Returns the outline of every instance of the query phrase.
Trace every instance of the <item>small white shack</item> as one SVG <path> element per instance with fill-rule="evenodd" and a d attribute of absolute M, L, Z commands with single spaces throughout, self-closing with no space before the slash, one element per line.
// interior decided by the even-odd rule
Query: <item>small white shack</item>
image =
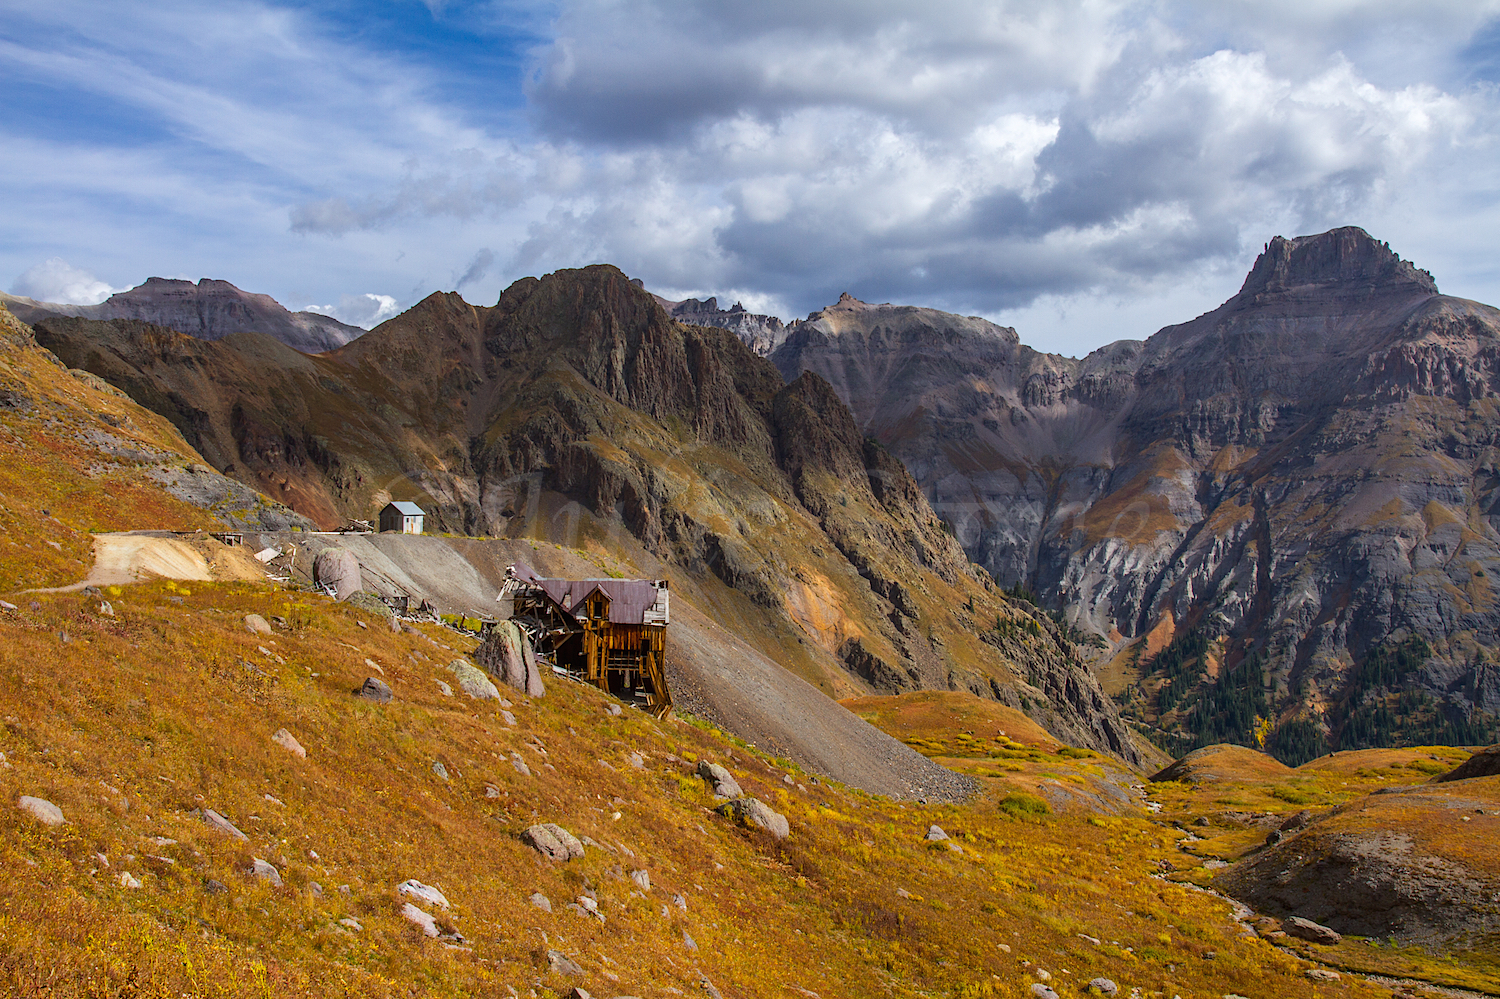
<path fill-rule="evenodd" d="M 379 528 L 381 532 L 392 532 L 422 534 L 425 512 L 414 503 L 405 501 L 393 501 L 385 506 L 379 513 Z"/>

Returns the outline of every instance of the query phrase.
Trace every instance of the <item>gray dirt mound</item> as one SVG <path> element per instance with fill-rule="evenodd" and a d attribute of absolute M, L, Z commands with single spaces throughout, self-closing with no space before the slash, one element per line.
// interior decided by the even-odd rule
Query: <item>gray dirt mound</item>
<path fill-rule="evenodd" d="M 1317 820 L 1304 831 L 1239 862 L 1215 879 L 1213 887 L 1262 911 L 1280 917 L 1295 915 L 1314 920 L 1345 934 L 1381 938 L 1392 936 L 1404 942 L 1427 943 L 1493 932 L 1500 924 L 1496 879 L 1454 859 L 1430 854 L 1394 821 L 1388 829 L 1347 831 L 1330 816 Z M 1401 804 L 1411 809 L 1447 812 L 1472 803 L 1405 794 Z"/>
<path fill-rule="evenodd" d="M 872 726 L 755 649 L 688 603 L 683 593 L 674 591 L 666 670 L 675 705 L 709 720 L 761 749 L 846 784 L 895 798 L 964 800 L 977 790 L 974 781 L 936 764 Z M 588 579 L 601 575 L 600 566 L 567 549 L 512 540 L 479 540 L 398 534 L 332 535 L 288 533 L 245 536 L 252 551 L 268 546 L 297 545 L 296 570 L 304 576 L 321 550 L 339 546 L 357 555 L 365 588 L 385 596 L 410 595 L 414 606 L 423 597 L 444 611 L 493 616 L 506 565 L 521 559 L 543 575 Z"/>
<path fill-rule="evenodd" d="M 1500 775 L 1500 745 L 1495 745 L 1478 751 L 1466 761 L 1447 773 L 1438 775 L 1431 779 L 1431 783 L 1437 783 Z"/>

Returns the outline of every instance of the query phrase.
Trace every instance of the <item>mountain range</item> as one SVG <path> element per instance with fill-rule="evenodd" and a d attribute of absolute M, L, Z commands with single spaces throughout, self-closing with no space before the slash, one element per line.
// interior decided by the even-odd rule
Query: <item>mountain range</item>
<path fill-rule="evenodd" d="M 861 428 L 901 458 L 970 555 L 1002 584 L 1031 592 L 1079 633 L 1109 647 L 1100 660 L 1107 687 L 1143 718 L 1203 741 L 1251 739 L 1255 716 L 1308 723 L 1288 730 L 1290 756 L 1405 734 L 1416 741 L 1478 741 L 1474 712 L 1500 711 L 1495 583 L 1500 553 L 1496 456 L 1500 310 L 1440 294 L 1433 278 L 1357 228 L 1267 243 L 1238 293 L 1218 309 L 1145 340 L 1115 342 L 1079 360 L 1031 351 L 1010 328 L 926 309 L 861 303 L 849 297 L 789 328 L 768 355 L 785 377 L 816 371 L 848 402 Z M 1399 679 L 1380 664 L 1401 660 Z"/>
<path fill-rule="evenodd" d="M 33 323 L 43 318 L 66 316 L 100 320 L 127 319 L 144 321 L 212 341 L 232 333 L 253 331 L 267 334 L 302 352 L 317 353 L 334 349 L 363 334 L 364 330 L 312 311 L 291 312 L 267 295 L 245 292 L 227 281 L 204 278 L 196 283 L 187 280 L 153 277 L 137 287 L 117 293 L 98 305 L 74 305 L 37 301 L 24 297 L 0 294 L 0 299 L 22 322 Z"/>
<path fill-rule="evenodd" d="M 1268 744 L 1286 758 L 1385 740 L 1479 742 L 1500 706 L 1497 507 L 1495 362 L 1500 311 L 1440 294 L 1433 278 L 1357 228 L 1268 243 L 1237 294 L 1215 311 L 1141 341 L 1117 341 L 1079 360 L 1031 350 L 1008 327 L 926 308 L 864 303 L 850 296 L 793 324 L 704 300 L 666 301 L 607 266 L 520 280 L 487 309 L 440 293 L 347 345 L 312 358 L 248 332 L 208 344 L 136 319 L 39 318 L 38 340 L 172 420 L 212 464 L 328 526 L 397 497 L 419 500 L 444 530 L 475 534 L 593 537 L 604 546 L 628 542 L 731 589 L 775 621 L 760 642 L 829 691 L 963 688 L 1019 703 L 1021 687 L 1069 691 L 1060 710 L 1110 752 L 1129 743 L 1101 689 L 1175 748 L 1221 739 Z M 1021 654 L 1011 615 L 1022 609 L 1057 638 L 1055 655 Z"/>
<path fill-rule="evenodd" d="M 309 356 L 257 332 L 204 341 L 140 320 L 39 319 L 35 336 L 70 367 L 94 373 L 170 420 L 207 462 L 329 528 L 351 517 L 369 518 L 390 499 L 412 499 L 429 511 L 428 529 L 470 535 L 545 540 L 661 566 L 679 588 L 690 587 L 756 649 L 835 697 L 915 689 L 968 690 L 1024 709 L 1073 742 L 1137 761 L 1143 752 L 1055 622 L 1029 605 L 1009 598 L 965 556 L 898 459 L 860 432 L 848 409 L 821 377 L 810 373 L 789 383 L 726 330 L 679 323 L 616 268 L 602 265 L 518 281 L 487 309 L 441 292 L 338 350 Z"/>

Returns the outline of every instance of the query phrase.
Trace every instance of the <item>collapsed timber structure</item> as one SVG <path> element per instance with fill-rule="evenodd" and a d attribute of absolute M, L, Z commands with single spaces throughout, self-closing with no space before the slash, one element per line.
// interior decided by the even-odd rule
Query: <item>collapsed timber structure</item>
<path fill-rule="evenodd" d="M 529 632 L 537 652 L 550 658 L 557 669 L 663 718 L 672 706 L 665 675 L 665 635 L 669 620 L 670 583 L 666 580 L 594 579 L 573 580 L 542 578 L 522 562 L 509 567 L 499 598 L 502 616 L 509 616 Z"/>

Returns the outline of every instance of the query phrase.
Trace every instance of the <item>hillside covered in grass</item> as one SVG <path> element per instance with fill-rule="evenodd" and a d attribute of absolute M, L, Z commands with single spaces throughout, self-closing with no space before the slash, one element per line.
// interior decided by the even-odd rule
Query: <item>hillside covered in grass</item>
<path fill-rule="evenodd" d="M 0 988 L 17 994 L 100 995 L 431 995 L 562 994 L 576 985 L 598 995 L 695 994 L 707 980 L 722 996 L 1025 995 L 1043 971 L 1072 992 L 1095 976 L 1163 995 L 1217 995 L 1259 983 L 1258 995 L 1305 988 L 1304 963 L 1243 932 L 1223 901 L 1148 874 L 1175 849 L 1175 833 L 1135 810 L 1116 815 L 1007 811 L 992 794 L 966 805 L 924 807 L 861 794 L 795 770 L 689 718 L 660 723 L 634 710 L 615 716 L 599 691 L 558 679 L 541 699 L 477 700 L 442 690 L 464 646 L 442 629 L 393 632 L 382 619 L 315 597 L 246 584 L 159 582 L 99 593 L 39 597 L 0 618 L 0 698 L 5 703 L 0 844 L 9 876 L 0 889 Z M 705 758 L 727 766 L 743 788 L 789 818 L 786 840 L 730 824 L 693 768 Z M 582 859 L 547 861 L 522 839 L 527 827 L 551 821 L 586 839 Z M 439 889 L 450 907 L 426 905 L 441 935 L 434 939 L 403 917 L 398 885 L 412 879 Z M 23 794 L 55 803 L 67 824 L 48 828 L 13 806 Z M 353 696 L 367 676 L 380 677 L 396 695 L 385 705 Z M 283 621 L 270 636 L 246 630 L 246 614 Z M 206 823 L 209 808 L 243 831 L 243 840 Z M 1363 986 L 1342 982 L 1321 994 L 1375 995 Z M 283 728 L 306 750 L 300 757 L 272 739 Z M 257 860 L 275 869 L 279 885 L 253 873 Z M 953 838 L 928 841 L 934 823 Z"/>

